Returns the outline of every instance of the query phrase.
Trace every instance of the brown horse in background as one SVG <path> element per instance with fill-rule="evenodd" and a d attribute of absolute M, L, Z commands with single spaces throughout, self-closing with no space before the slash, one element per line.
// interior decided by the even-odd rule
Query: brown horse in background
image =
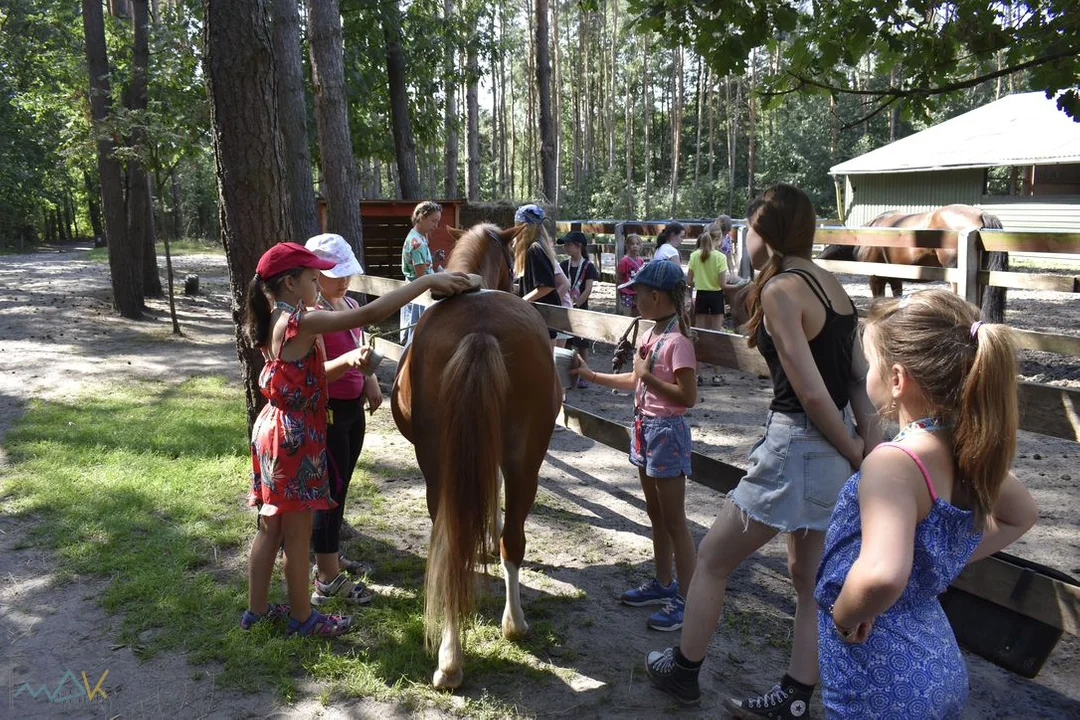
<path fill-rule="evenodd" d="M 428 509 L 432 522 L 425 586 L 425 631 L 429 648 L 442 631 L 434 686 L 449 689 L 458 687 L 463 679 L 460 625 L 473 605 L 474 570 L 481 558 L 489 557 L 499 542 L 506 587 L 506 603 L 502 621 L 503 636 L 513 640 L 524 636 L 528 629 L 520 602 L 519 573 L 525 550 L 524 523 L 535 499 L 539 473 L 560 407 L 561 394 L 545 321 L 535 308 L 512 293 L 512 260 L 508 246 L 523 226 L 501 231 L 494 225 L 478 225 L 466 232 L 450 230 L 457 241 L 445 270 L 480 274 L 487 289 L 450 298 L 432 305 L 422 315 L 411 344 L 399 364 L 391 399 L 394 418 L 402 434 L 414 444 L 416 458 L 426 480 Z M 499 506 L 500 482 L 505 485 L 505 520 L 500 529 Z"/>
<path fill-rule="evenodd" d="M 919 229 L 935 229 L 963 232 L 987 228 L 998 229 L 1002 227 L 1000 219 L 975 207 L 958 203 L 922 213 L 908 214 L 892 211 L 875 217 L 866 227 L 889 227 Z M 881 247 L 867 245 L 851 246 L 829 245 L 818 255 L 818 259 L 856 260 L 862 262 L 885 263 L 916 266 L 949 268 L 956 267 L 957 251 L 944 249 Z M 1005 288 L 987 287 L 983 295 L 982 304 L 982 316 L 986 321 L 999 323 L 1004 321 Z M 872 276 L 868 279 L 873 297 L 884 297 L 886 282 L 890 286 L 894 297 L 901 296 L 903 282 L 899 279 Z M 1008 270 L 1007 253 L 992 252 L 986 254 L 988 270 Z"/>

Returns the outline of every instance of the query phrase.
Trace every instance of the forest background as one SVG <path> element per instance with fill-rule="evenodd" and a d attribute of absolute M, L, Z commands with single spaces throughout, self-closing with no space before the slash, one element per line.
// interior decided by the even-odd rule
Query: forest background
<path fill-rule="evenodd" d="M 121 203 L 119 222 L 133 238 L 124 244 L 150 266 L 156 237 L 220 239 L 219 193 L 207 68 L 208 12 L 242 32 L 270 32 L 278 132 L 300 132 L 303 160 L 294 163 L 286 138 L 284 168 L 311 167 L 298 181 L 325 198 L 349 184 L 361 198 L 456 198 L 488 202 L 542 200 L 553 204 L 561 217 L 639 218 L 738 216 L 758 189 L 781 180 L 806 189 L 825 218 L 838 215 L 830 166 L 1014 91 L 1070 89 L 1060 102 L 1076 116 L 1080 29 L 1069 0 L 908 2 L 752 0 L 742 3 L 621 0 L 260 0 L 222 4 L 192 0 L 83 0 L 3 0 L 0 11 L 0 248 L 107 233 L 101 207 Z M 87 23 L 104 4 L 103 45 L 95 58 L 97 30 Z M 315 211 L 306 190 L 292 204 L 311 205 L 294 224 L 309 227 Z M 161 292 L 155 266 L 144 273 L 143 295 Z M 243 27 L 242 7 L 264 16 Z M 319 100 L 339 103 L 341 122 Z"/>

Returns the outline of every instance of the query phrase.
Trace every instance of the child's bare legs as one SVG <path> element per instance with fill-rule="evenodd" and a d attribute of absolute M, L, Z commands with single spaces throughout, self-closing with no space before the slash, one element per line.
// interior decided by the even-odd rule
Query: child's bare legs
<path fill-rule="evenodd" d="M 282 530 L 281 515 L 274 516 L 259 516 L 258 527 L 256 537 L 252 545 L 249 563 L 249 598 L 248 609 L 257 616 L 267 613 L 269 586 L 276 556 L 281 543 Z"/>
<path fill-rule="evenodd" d="M 282 532 L 285 554 L 284 571 L 290 607 L 290 616 L 301 623 L 307 621 L 311 614 L 309 568 L 308 564 L 313 518 L 313 511 L 305 511 L 285 513 L 281 515 Z"/>
<path fill-rule="evenodd" d="M 315 553 L 317 571 L 318 577 L 321 582 L 328 584 L 338 577 L 341 572 L 339 560 L 339 553 Z"/>
<path fill-rule="evenodd" d="M 704 658 L 707 647 L 717 627 L 725 595 L 729 575 L 751 554 L 778 534 L 775 529 L 749 518 L 744 519 L 742 512 L 730 501 L 726 501 L 717 518 L 699 547 L 696 573 L 687 593 L 683 624 L 679 646 L 683 656 L 690 661 L 699 662 Z"/>
<path fill-rule="evenodd" d="M 696 555 L 693 537 L 688 527 L 684 507 L 686 478 L 683 474 L 676 478 L 645 478 L 653 485 L 655 495 L 661 507 L 662 522 L 674 559 L 676 574 L 683 595 L 691 585 L 695 569 Z M 654 524 L 654 535 L 657 528 Z"/>
<path fill-rule="evenodd" d="M 819 677 L 817 620 L 817 607 L 814 595 L 816 573 L 823 554 L 824 532 L 802 531 L 788 535 L 789 572 L 797 593 L 797 602 L 792 652 L 788 673 L 793 679 L 808 685 L 817 684 Z"/>
<path fill-rule="evenodd" d="M 646 502 L 646 509 L 651 523 L 654 549 L 655 577 L 665 587 L 670 586 L 672 579 L 672 563 L 674 555 L 674 547 L 672 539 L 668 532 L 663 510 L 664 506 L 658 493 L 656 480 L 647 476 L 644 468 L 639 468 L 639 478 Z"/>

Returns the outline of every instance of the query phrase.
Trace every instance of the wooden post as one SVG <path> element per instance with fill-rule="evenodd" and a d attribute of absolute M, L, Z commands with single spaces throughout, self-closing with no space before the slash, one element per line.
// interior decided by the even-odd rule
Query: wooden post
<path fill-rule="evenodd" d="M 959 276 L 955 292 L 969 302 L 979 305 L 979 295 L 978 274 L 982 264 L 979 243 L 979 234 L 977 230 L 959 232 L 957 244 L 957 265 Z"/>
<path fill-rule="evenodd" d="M 739 256 L 738 269 L 738 275 L 745 279 L 753 279 L 753 269 L 750 260 L 750 256 L 746 248 L 747 226 L 741 226 L 737 228 L 738 234 L 737 239 Z"/>
<path fill-rule="evenodd" d="M 620 222 L 615 225 L 615 257 L 616 267 L 623 256 L 625 248 L 625 236 L 624 223 Z"/>

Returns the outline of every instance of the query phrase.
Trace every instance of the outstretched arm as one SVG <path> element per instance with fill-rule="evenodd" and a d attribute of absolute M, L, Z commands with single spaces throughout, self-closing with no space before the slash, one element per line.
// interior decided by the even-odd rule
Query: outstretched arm
<path fill-rule="evenodd" d="M 429 290 L 439 294 L 452 295 L 472 287 L 471 282 L 466 273 L 436 273 L 423 276 L 361 307 L 343 311 L 312 311 L 303 316 L 301 323 L 301 331 L 312 335 L 351 329 L 382 321 L 425 292 Z"/>

